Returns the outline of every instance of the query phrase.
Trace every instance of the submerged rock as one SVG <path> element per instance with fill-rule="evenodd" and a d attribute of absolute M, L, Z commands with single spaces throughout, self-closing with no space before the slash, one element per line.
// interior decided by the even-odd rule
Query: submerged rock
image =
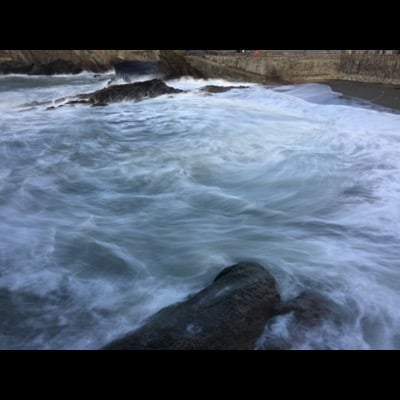
<path fill-rule="evenodd" d="M 263 334 L 258 341 L 257 345 L 257 349 L 271 350 L 277 350 L 297 348 L 304 348 L 327 349 L 332 336 L 338 335 L 341 327 L 352 319 L 350 310 L 340 306 L 328 298 L 316 292 L 310 290 L 306 290 L 295 298 L 278 306 L 276 310 L 278 314 L 267 322 Z"/>
<path fill-rule="evenodd" d="M 201 91 L 208 93 L 221 93 L 226 92 L 233 89 L 241 89 L 248 88 L 248 86 L 224 86 L 210 85 L 206 85 L 208 86 L 201 87 L 200 90 Z"/>
<path fill-rule="evenodd" d="M 163 309 L 150 318 L 142 327 L 120 339 L 113 342 L 103 348 L 109 350 L 154 349 L 253 349 L 257 340 L 263 331 L 266 321 L 276 313 L 275 309 L 280 304 L 280 297 L 276 287 L 275 279 L 260 264 L 243 262 L 226 268 L 218 274 L 211 285 L 192 296 L 185 301 Z"/>
<path fill-rule="evenodd" d="M 343 315 L 343 311 L 338 306 L 338 305 L 331 300 L 314 291 L 309 290 L 302 293 L 291 301 L 282 304 L 278 309 L 279 314 L 285 314 L 293 312 L 293 315 L 296 320 L 297 324 L 308 327 L 312 327 L 320 324 L 324 320 L 329 320 L 335 323 L 339 323 Z"/>

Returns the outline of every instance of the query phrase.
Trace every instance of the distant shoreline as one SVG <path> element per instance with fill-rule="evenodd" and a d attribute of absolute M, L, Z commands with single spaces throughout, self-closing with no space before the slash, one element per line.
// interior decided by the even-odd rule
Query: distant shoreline
<path fill-rule="evenodd" d="M 345 80 L 326 80 L 319 83 L 329 85 L 333 91 L 342 93 L 344 95 L 359 98 L 381 106 L 396 110 L 400 112 L 400 85 L 396 85 L 377 83 L 368 83 Z"/>

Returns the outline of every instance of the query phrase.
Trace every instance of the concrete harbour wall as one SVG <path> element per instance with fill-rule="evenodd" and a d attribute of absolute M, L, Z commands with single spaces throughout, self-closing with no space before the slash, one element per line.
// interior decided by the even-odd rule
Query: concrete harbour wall
<path fill-rule="evenodd" d="M 400 55 L 364 54 L 305 55 L 298 55 L 294 56 L 284 55 L 270 57 L 269 56 L 237 55 L 206 55 L 198 61 L 193 55 L 186 58 L 199 69 L 209 74 L 213 77 L 223 77 L 225 67 L 229 76 L 243 72 L 243 78 L 252 78 L 257 81 L 266 83 L 273 81 L 294 82 L 292 83 L 319 81 L 335 79 L 352 80 L 360 82 L 369 82 L 391 84 L 400 84 Z"/>

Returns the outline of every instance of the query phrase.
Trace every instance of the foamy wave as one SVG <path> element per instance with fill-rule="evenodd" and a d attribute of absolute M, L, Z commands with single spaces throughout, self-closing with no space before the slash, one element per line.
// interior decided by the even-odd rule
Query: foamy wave
<path fill-rule="evenodd" d="M 290 316 L 277 318 L 266 327 L 270 337 L 281 338 L 291 348 L 399 348 L 400 275 L 398 267 L 400 168 L 399 115 L 363 108 L 343 100 L 323 84 L 297 85 L 274 88 L 251 84 L 248 88 L 207 96 L 196 90 L 204 85 L 243 86 L 247 83 L 184 78 L 167 83 L 191 92 L 134 102 L 115 103 L 103 108 L 65 107 L 46 112 L 41 106 L 22 113 L 12 105 L 66 97 L 103 88 L 107 80 L 84 75 L 80 77 L 1 78 L 0 189 L 0 295 L 5 306 L 0 327 L 3 325 L 2 348 L 96 348 L 139 325 L 152 313 L 204 287 L 223 267 L 247 259 L 263 264 L 275 275 L 283 300 L 290 300 L 306 289 L 314 290 L 333 301 L 351 316 L 338 327 L 326 321 L 296 337 Z"/>

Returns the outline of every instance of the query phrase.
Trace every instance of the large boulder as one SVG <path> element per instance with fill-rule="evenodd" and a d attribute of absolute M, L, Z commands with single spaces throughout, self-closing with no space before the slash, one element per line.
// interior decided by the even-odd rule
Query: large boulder
<path fill-rule="evenodd" d="M 107 345 L 103 349 L 112 350 L 155 349 L 253 349 L 257 340 L 263 331 L 266 321 L 276 313 L 276 309 L 280 303 L 280 299 L 275 280 L 271 274 L 259 264 L 244 262 L 223 269 L 209 286 L 182 302 L 163 309 L 150 318 L 141 328 Z"/>

